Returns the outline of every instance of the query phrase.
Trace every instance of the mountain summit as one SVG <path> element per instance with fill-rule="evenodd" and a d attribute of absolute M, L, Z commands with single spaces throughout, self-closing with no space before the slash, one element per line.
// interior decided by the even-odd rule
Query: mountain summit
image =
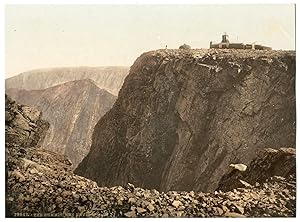
<path fill-rule="evenodd" d="M 248 165 L 257 155 L 258 151 L 265 148 L 295 147 L 295 51 L 267 51 L 223 49 L 196 49 L 194 50 L 160 50 L 144 53 L 133 64 L 121 90 L 114 106 L 97 124 L 94 129 L 92 145 L 89 153 L 74 171 L 78 174 L 91 179 L 104 186 L 124 185 L 129 182 L 141 187 L 157 189 L 161 191 L 176 190 L 189 190 L 209 192 L 216 189 L 221 178 L 229 169 L 231 164 L 241 164 Z"/>

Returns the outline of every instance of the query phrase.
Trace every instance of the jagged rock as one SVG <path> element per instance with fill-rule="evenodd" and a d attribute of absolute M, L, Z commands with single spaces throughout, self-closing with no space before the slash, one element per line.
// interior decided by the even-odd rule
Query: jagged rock
<path fill-rule="evenodd" d="M 136 202 L 135 198 L 131 197 L 132 198 L 129 198 L 128 202 L 131 203 L 135 203 Z"/>
<path fill-rule="evenodd" d="M 150 212 L 154 210 L 155 209 L 153 205 L 153 204 L 150 203 L 147 207 L 148 208 Z"/>
<path fill-rule="evenodd" d="M 215 215 L 217 216 L 221 216 L 224 212 L 221 208 L 217 207 L 214 207 Z"/>
<path fill-rule="evenodd" d="M 56 203 L 58 204 L 62 203 L 63 199 L 63 198 L 59 196 L 59 197 L 56 198 Z"/>
<path fill-rule="evenodd" d="M 241 218 L 246 217 L 243 215 L 238 213 L 232 212 L 227 212 L 223 215 L 226 217 Z"/>
<path fill-rule="evenodd" d="M 238 205 L 239 204 L 234 204 L 235 208 L 236 207 L 240 214 L 241 213 L 243 216 L 244 212 L 244 208 Z"/>
<path fill-rule="evenodd" d="M 127 189 L 128 189 L 133 192 L 135 187 L 134 186 L 133 184 L 129 183 L 127 185 Z"/>
<path fill-rule="evenodd" d="M 176 200 L 174 201 L 173 201 L 172 205 L 177 208 L 181 205 L 183 204 L 179 201 L 177 200 Z"/>
<path fill-rule="evenodd" d="M 260 182 L 265 181 L 266 179 L 271 177 L 278 178 L 281 176 L 287 177 L 288 176 L 296 173 L 296 150 L 293 148 L 281 148 L 277 150 L 269 148 L 260 151 L 257 157 L 252 160 L 248 168 L 243 172 L 238 171 L 234 170 L 228 171 L 221 179 L 219 183 L 218 190 L 228 191 L 238 187 L 245 186 L 251 187 L 251 183 L 256 187 L 260 186 Z M 265 186 L 269 186 L 266 183 Z"/>
<path fill-rule="evenodd" d="M 139 207 L 137 207 L 137 212 L 139 213 L 143 213 L 147 211 L 143 208 Z"/>
<path fill-rule="evenodd" d="M 223 212 L 226 212 L 224 213 L 229 212 L 229 210 L 226 206 L 222 205 L 222 208 Z"/>
<path fill-rule="evenodd" d="M 21 182 L 25 181 L 25 178 L 19 171 L 15 170 L 14 169 L 13 174 L 19 182 Z"/>
<path fill-rule="evenodd" d="M 245 164 L 230 164 L 229 166 L 233 168 L 243 172 L 244 171 L 246 171 L 247 167 Z"/>
<path fill-rule="evenodd" d="M 252 187 L 252 185 L 242 180 L 239 180 L 241 183 L 242 184 L 246 187 Z"/>
<path fill-rule="evenodd" d="M 62 197 L 64 198 L 72 195 L 72 192 L 67 190 L 64 190 L 61 194 Z"/>
<path fill-rule="evenodd" d="M 127 218 L 128 217 L 132 218 L 136 217 L 136 215 L 135 211 L 131 211 L 124 214 Z"/>

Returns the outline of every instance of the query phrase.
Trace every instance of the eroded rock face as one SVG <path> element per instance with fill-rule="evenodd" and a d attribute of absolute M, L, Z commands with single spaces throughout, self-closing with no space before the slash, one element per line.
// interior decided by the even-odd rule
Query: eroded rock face
<path fill-rule="evenodd" d="M 98 187 L 96 183 L 73 173 L 70 162 L 67 157 L 43 149 L 39 145 L 44 136 L 49 124 L 41 119 L 41 113 L 34 108 L 20 105 L 6 97 L 6 116 L 5 127 L 6 139 L 5 143 L 6 153 L 6 217 L 257 217 L 267 217 L 274 216 L 278 217 L 295 216 L 296 212 L 296 180 L 292 175 L 287 175 L 286 178 L 275 176 L 260 184 L 245 188 L 241 187 L 228 192 L 217 191 L 213 193 L 169 191 L 165 193 L 152 189 L 145 189 L 129 184 L 123 187 L 119 186 L 111 187 Z M 261 158 L 260 165 L 266 165 L 269 158 Z M 256 161 L 250 165 L 255 165 Z"/>
<path fill-rule="evenodd" d="M 99 88 L 90 80 L 77 80 L 42 90 L 31 90 L 31 91 L 12 89 L 6 90 L 7 94 L 20 103 L 36 107 L 43 112 L 43 118 L 50 123 L 50 127 L 42 144 L 43 148 L 60 154 L 67 155 L 73 163 L 73 167 L 75 168 L 87 154 L 91 145 L 92 138 L 92 134 L 94 127 L 99 120 L 113 105 L 116 99 L 116 97 L 105 90 Z"/>
<path fill-rule="evenodd" d="M 98 87 L 102 88 L 106 90 L 115 95 L 118 95 L 119 90 L 122 86 L 123 82 L 129 71 L 129 67 L 115 66 L 110 67 L 76 67 L 56 68 L 42 69 L 34 70 L 22 73 L 16 76 L 6 79 L 6 89 L 14 88 L 28 90 L 37 90 L 44 89 L 64 83 L 71 81 L 77 80 L 90 79 L 94 81 Z"/>
<path fill-rule="evenodd" d="M 216 189 L 221 178 L 228 170 L 230 163 L 242 163 L 247 165 L 256 157 L 259 150 L 266 147 L 278 148 L 283 147 L 295 147 L 295 52 L 289 51 L 258 51 L 236 50 L 161 50 L 145 53 L 136 60 L 120 91 L 119 96 L 113 108 L 99 121 L 94 130 L 92 146 L 89 153 L 74 172 L 94 180 L 100 185 L 123 185 L 130 182 L 142 187 L 153 188 L 163 191 L 176 190 L 212 191 Z"/>

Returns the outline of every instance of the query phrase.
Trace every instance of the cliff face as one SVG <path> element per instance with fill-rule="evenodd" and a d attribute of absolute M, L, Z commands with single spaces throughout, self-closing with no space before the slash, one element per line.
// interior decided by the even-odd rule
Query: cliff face
<path fill-rule="evenodd" d="M 66 157 L 50 151 L 44 150 L 40 145 L 49 126 L 47 122 L 41 119 L 41 113 L 34 108 L 17 104 L 6 96 L 5 107 L 5 139 L 6 161 L 6 217 L 138 217 L 250 217 L 280 217 L 296 215 L 296 178 L 288 174 L 286 178 L 274 176 L 259 184 L 251 187 L 241 187 L 228 192 L 217 191 L 213 193 L 189 192 L 181 192 L 171 191 L 166 193 L 136 187 L 131 183 L 123 187 L 119 186 L 111 187 L 98 187 L 96 183 L 73 173 L 70 162 Z M 264 155 L 259 161 L 252 162 L 249 169 L 255 169 L 256 163 L 260 163 L 256 167 L 269 165 L 269 155 Z M 293 157 L 294 151 L 290 148 L 284 156 Z M 284 158 L 277 158 L 277 164 L 285 164 Z M 249 175 L 253 173 L 248 170 Z"/>
<path fill-rule="evenodd" d="M 87 154 L 91 145 L 92 138 L 92 134 L 94 127 L 99 120 L 113 105 L 117 97 L 99 88 L 90 80 L 80 80 L 70 82 L 42 90 L 31 90 L 31 91 L 12 89 L 6 90 L 7 94 L 20 103 L 36 107 L 43 112 L 43 118 L 50 123 L 50 128 L 42 144 L 45 149 L 61 154 L 67 155 L 72 162 L 75 168 Z"/>
<path fill-rule="evenodd" d="M 43 89 L 57 85 L 67 82 L 76 80 L 89 79 L 95 81 L 96 85 L 101 88 L 106 90 L 115 95 L 117 95 L 123 83 L 123 82 L 129 71 L 129 67 L 115 66 L 116 67 L 80 67 L 58 68 L 54 68 L 34 70 L 27 72 L 22 73 L 16 76 L 6 79 L 6 89 L 14 88 L 28 90 L 36 90 Z"/>
<path fill-rule="evenodd" d="M 145 53 L 137 59 L 131 68 L 130 73 L 126 79 L 114 106 L 97 124 L 94 129 L 92 145 L 89 153 L 74 172 L 94 180 L 100 185 L 123 185 L 130 182 L 142 187 L 159 189 L 163 191 L 170 190 L 181 190 L 212 191 L 216 189 L 221 178 L 228 171 L 230 163 L 242 163 L 248 165 L 260 149 L 267 147 L 277 148 L 282 147 L 295 147 L 295 52 L 283 51 L 216 50 L 162 50 Z"/>

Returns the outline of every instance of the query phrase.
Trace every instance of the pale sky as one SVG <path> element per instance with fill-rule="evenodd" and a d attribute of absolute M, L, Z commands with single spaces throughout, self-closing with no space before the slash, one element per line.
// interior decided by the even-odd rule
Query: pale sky
<path fill-rule="evenodd" d="M 286 5 L 147 5 L 66 5 L 12 5 L 6 6 L 6 28 L 5 32 L 6 60 L 6 78 L 22 72 L 38 68 L 77 66 L 113 66 L 117 65 L 130 66 L 140 54 L 146 51 L 162 48 L 166 45 L 170 48 L 177 48 L 184 43 L 190 44 L 192 48 L 209 48 L 209 41 L 220 42 L 222 33 L 227 32 L 231 42 L 236 42 L 264 44 L 275 49 L 295 50 L 295 7 L 291 4 Z"/>

